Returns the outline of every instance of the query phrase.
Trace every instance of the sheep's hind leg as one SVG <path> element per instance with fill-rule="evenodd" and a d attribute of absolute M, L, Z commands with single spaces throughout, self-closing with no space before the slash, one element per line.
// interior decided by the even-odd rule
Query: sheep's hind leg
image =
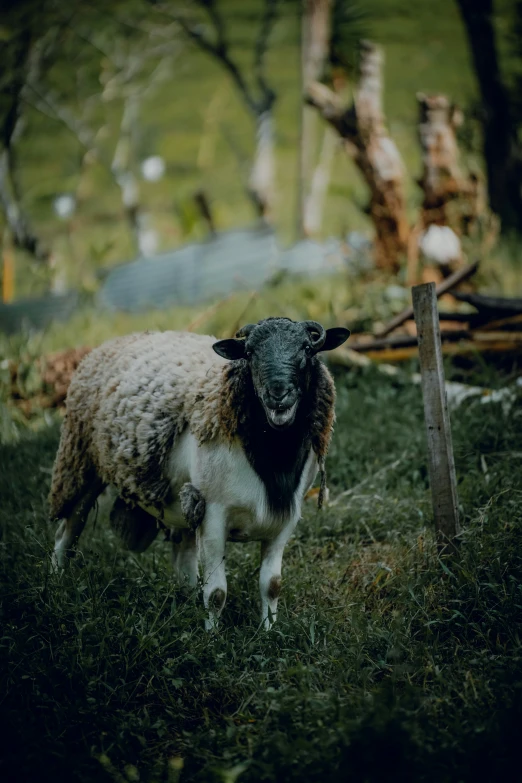
<path fill-rule="evenodd" d="M 185 483 L 179 494 L 181 510 L 189 530 L 178 531 L 172 535 L 173 549 L 173 565 L 180 584 L 187 584 L 191 587 L 196 587 L 198 578 L 198 553 L 196 531 L 204 520 L 206 505 L 205 499 L 200 490 L 190 483 Z"/>
<path fill-rule="evenodd" d="M 91 509 L 103 488 L 103 482 L 96 477 L 92 482 L 89 487 L 85 488 L 77 501 L 68 517 L 61 520 L 55 535 L 55 544 L 52 559 L 52 565 L 54 570 L 60 570 L 65 564 L 66 558 L 74 556 L 74 552 L 73 547 L 77 542 L 85 526 L 89 512 Z"/>

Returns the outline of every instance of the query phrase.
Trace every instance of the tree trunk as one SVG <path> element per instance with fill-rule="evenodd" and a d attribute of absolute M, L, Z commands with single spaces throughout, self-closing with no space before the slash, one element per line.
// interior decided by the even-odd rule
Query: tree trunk
<path fill-rule="evenodd" d="M 250 173 L 248 185 L 248 191 L 257 208 L 259 214 L 267 223 L 271 221 L 273 213 L 275 186 L 275 166 L 273 120 L 272 109 L 267 109 L 256 116 L 256 150 L 253 164 Z"/>
<path fill-rule="evenodd" d="M 403 184 L 404 168 L 398 149 L 386 130 L 382 107 L 382 72 L 383 56 L 379 48 L 369 42 L 362 42 L 360 78 L 353 106 L 347 109 L 342 107 L 337 96 L 329 88 L 316 82 L 309 86 L 307 101 L 321 111 L 324 118 L 334 127 L 345 142 L 345 148 L 360 170 L 370 190 L 370 200 L 368 211 L 376 230 L 375 249 L 375 262 L 379 268 L 394 272 L 399 270 L 401 257 L 406 255 L 409 233 Z"/>
<path fill-rule="evenodd" d="M 488 190 L 491 209 L 501 217 L 504 228 L 520 229 L 522 210 L 522 166 L 520 146 L 517 142 L 517 134 L 508 93 L 502 81 L 501 77 L 493 23 L 493 0 L 457 0 L 467 33 L 475 70 L 480 89 L 483 112 L 483 146 L 488 178 Z"/>
<path fill-rule="evenodd" d="M 120 136 L 117 143 L 111 167 L 113 175 L 120 189 L 123 207 L 134 238 L 136 249 L 141 256 L 153 255 L 156 250 L 157 239 L 154 230 L 148 228 L 148 217 L 141 207 L 139 196 L 139 183 L 132 169 L 132 158 L 133 130 L 137 125 L 140 99 L 138 94 L 131 94 L 125 101 L 120 128 Z"/>
<path fill-rule="evenodd" d="M 0 154 L 0 201 L 6 222 L 11 231 L 14 243 L 19 248 L 27 251 L 38 260 L 47 260 L 49 252 L 32 229 L 19 201 L 19 195 L 13 174 L 12 153 L 10 147 L 4 147 Z"/>
<path fill-rule="evenodd" d="M 301 26 L 301 78 L 303 95 L 306 95 L 309 84 L 321 78 L 329 47 L 331 0 L 303 0 Z M 316 128 L 316 115 L 303 100 L 301 107 L 301 131 L 299 157 L 298 229 L 298 236 L 309 236 L 309 231 L 316 232 L 320 230 L 321 224 L 317 224 L 317 216 L 312 218 L 313 229 L 307 223 L 307 217 L 313 209 L 317 197 L 321 199 L 320 193 L 325 173 L 323 155 L 312 178 L 312 189 L 316 188 L 313 197 L 311 191 L 307 196 L 307 190 L 311 168 L 311 163 L 315 150 Z"/>
<path fill-rule="evenodd" d="M 323 219 L 324 205 L 331 175 L 331 169 L 338 142 L 338 137 L 328 125 L 324 131 L 323 142 L 319 161 L 314 170 L 312 178 L 310 190 L 305 202 L 304 219 L 304 232 L 306 236 L 316 235 L 321 231 Z"/>
<path fill-rule="evenodd" d="M 470 226 L 478 216 L 479 204 L 479 182 L 475 174 L 465 178 L 460 169 L 458 159 L 459 155 L 455 130 L 461 120 L 460 112 L 450 102 L 446 96 L 440 94 L 428 96 L 418 92 L 417 99 L 419 106 L 419 137 L 421 146 L 423 170 L 418 182 L 424 193 L 420 216 L 420 227 L 425 230 L 432 225 L 443 226 L 450 226 L 459 233 L 469 234 Z"/>
<path fill-rule="evenodd" d="M 409 230 L 403 186 L 404 166 L 397 147 L 387 132 L 382 107 L 382 76 L 383 56 L 381 50 L 368 42 L 364 42 L 361 57 L 361 75 L 355 98 L 355 113 L 357 132 L 352 141 L 355 147 L 355 161 L 365 177 L 371 192 L 369 211 L 376 229 L 376 263 L 378 267 L 395 271 L 399 269 L 401 256 L 406 255 Z"/>

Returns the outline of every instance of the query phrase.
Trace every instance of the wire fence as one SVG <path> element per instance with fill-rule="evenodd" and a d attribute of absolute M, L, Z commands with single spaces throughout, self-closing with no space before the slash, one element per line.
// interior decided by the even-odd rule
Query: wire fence
<path fill-rule="evenodd" d="M 268 229 L 242 229 L 222 233 L 203 242 L 191 244 L 172 251 L 118 265 L 106 271 L 100 288 L 95 298 L 95 306 L 105 310 L 135 312 L 200 303 L 244 289 L 257 289 L 280 272 L 310 277 L 341 271 L 354 256 L 347 256 L 345 244 L 337 239 L 322 243 L 304 239 L 286 250 L 281 248 L 273 232 Z M 22 300 L 0 305 L 0 331 L 13 333 L 25 328 L 42 329 L 54 320 L 65 321 L 75 312 L 81 296 L 77 290 L 60 294 L 48 294 L 39 298 Z"/>

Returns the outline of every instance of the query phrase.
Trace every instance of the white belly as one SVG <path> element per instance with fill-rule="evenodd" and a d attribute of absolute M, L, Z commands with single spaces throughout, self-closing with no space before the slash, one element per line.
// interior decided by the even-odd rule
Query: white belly
<path fill-rule="evenodd" d="M 169 471 L 173 494 L 176 498 L 183 484 L 189 481 L 198 488 L 207 500 L 220 505 L 224 509 L 229 539 L 239 541 L 270 539 L 299 514 L 304 495 L 311 485 L 317 472 L 317 461 L 312 449 L 307 460 L 295 496 L 295 512 L 290 512 L 286 517 L 276 516 L 270 511 L 264 484 L 251 466 L 239 442 L 231 444 L 211 443 L 200 446 L 192 434 L 187 429 L 175 445 L 169 459 Z M 178 500 L 164 510 L 163 520 L 166 525 L 177 528 L 186 527 Z"/>

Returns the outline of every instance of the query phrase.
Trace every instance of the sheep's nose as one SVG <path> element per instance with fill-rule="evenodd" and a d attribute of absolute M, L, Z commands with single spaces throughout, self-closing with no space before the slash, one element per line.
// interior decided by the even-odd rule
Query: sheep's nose
<path fill-rule="evenodd" d="M 280 385 L 272 386 L 269 391 L 269 394 L 271 401 L 280 406 L 284 402 L 291 392 L 292 388 L 282 384 Z"/>

